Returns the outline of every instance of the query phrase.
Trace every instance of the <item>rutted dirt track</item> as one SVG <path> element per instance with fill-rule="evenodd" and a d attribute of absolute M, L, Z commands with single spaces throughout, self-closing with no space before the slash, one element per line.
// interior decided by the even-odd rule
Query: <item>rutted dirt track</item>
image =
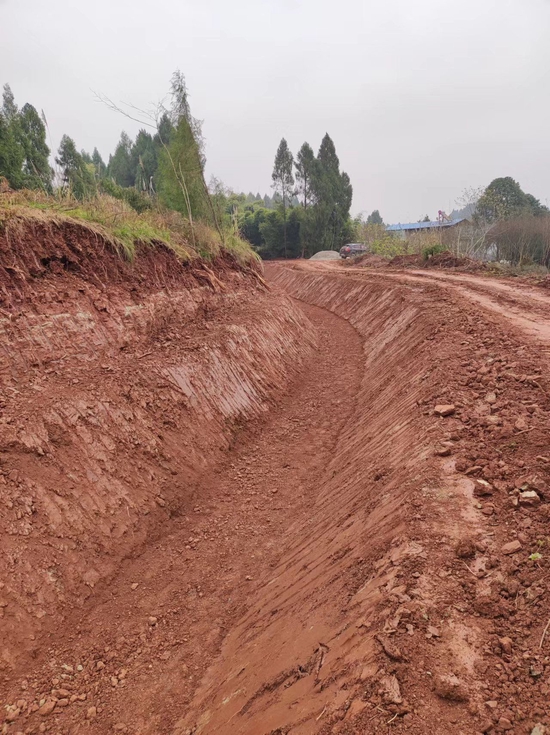
<path fill-rule="evenodd" d="M 537 725 L 550 725 L 547 706 L 550 691 L 549 572 L 550 470 L 547 362 L 550 300 L 541 292 L 473 276 L 352 270 L 329 264 L 290 263 L 268 266 L 271 293 L 229 272 L 209 289 L 188 289 L 179 296 L 192 321 L 182 325 L 164 303 L 164 288 L 140 305 L 149 317 L 129 322 L 136 333 L 127 345 L 116 315 L 129 298 L 121 289 L 93 310 L 91 285 L 80 298 L 79 321 L 89 311 L 104 320 L 104 354 L 86 359 L 90 385 L 80 394 L 83 371 L 73 367 L 45 374 L 42 360 L 18 373 L 17 394 L 4 401 L 8 421 L 0 461 L 6 501 L 2 518 L 10 533 L 2 579 L 5 732 L 263 735 L 405 733 L 467 735 L 489 731 L 529 735 Z M 115 478 L 115 498 L 128 498 L 127 506 L 112 502 L 114 519 L 108 529 L 90 526 L 94 511 L 104 526 L 106 512 L 85 505 L 97 482 L 105 499 Z M 24 317 L 41 333 L 25 354 L 52 347 L 52 307 Z M 56 481 L 68 500 L 55 515 L 48 490 Z M 114 364 L 116 382 L 133 369 L 132 389 L 107 383 Z M 120 409 L 124 398 L 127 413 L 110 420 L 98 411 L 98 405 Z M 61 470 L 77 472 L 81 451 L 89 476 L 61 479 Z M 65 435 L 72 413 L 60 411 L 60 395 L 72 411 L 76 442 Z M 49 417 L 42 432 L 31 431 L 31 413 Z"/>

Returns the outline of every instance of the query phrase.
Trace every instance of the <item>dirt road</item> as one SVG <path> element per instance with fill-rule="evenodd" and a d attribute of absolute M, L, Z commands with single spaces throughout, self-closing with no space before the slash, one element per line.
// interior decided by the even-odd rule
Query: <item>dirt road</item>
<path fill-rule="evenodd" d="M 315 328 L 318 347 L 268 417 L 248 423 L 218 463 L 196 480 L 184 510 L 158 529 L 155 541 L 122 562 L 112 583 L 89 598 L 88 612 L 68 611 L 61 626 L 41 642 L 38 658 L 6 683 L 3 701 L 19 714 L 4 725 L 5 732 L 170 734 L 175 735 L 351 735 L 399 732 L 426 735 L 508 732 L 529 735 L 538 724 L 549 726 L 550 663 L 549 604 L 550 438 L 547 347 L 550 336 L 550 299 L 543 292 L 475 276 L 354 270 L 325 262 L 269 265 L 268 280 L 296 299 Z M 55 703 L 49 715 L 37 709 L 48 700 Z"/>

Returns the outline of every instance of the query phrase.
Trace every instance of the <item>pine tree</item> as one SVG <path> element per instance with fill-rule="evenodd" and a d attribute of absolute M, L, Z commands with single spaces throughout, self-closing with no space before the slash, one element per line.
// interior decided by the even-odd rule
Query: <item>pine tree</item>
<path fill-rule="evenodd" d="M 314 176 L 314 168 L 316 164 L 314 151 L 306 141 L 298 152 L 295 164 L 296 170 L 296 178 L 298 185 L 298 192 L 302 195 L 304 209 L 307 209 L 308 205 L 312 203 L 313 192 L 312 189 L 312 180 Z"/>
<path fill-rule="evenodd" d="M 294 183 L 293 170 L 294 160 L 286 140 L 283 138 L 280 143 L 276 154 L 272 176 L 274 190 L 281 196 L 282 201 L 283 223 L 284 251 L 285 259 L 287 256 L 287 210 L 288 204 L 294 192 Z"/>

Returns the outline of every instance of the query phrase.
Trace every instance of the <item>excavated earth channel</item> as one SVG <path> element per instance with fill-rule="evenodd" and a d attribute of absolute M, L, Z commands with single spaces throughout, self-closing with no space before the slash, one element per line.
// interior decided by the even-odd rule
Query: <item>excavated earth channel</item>
<path fill-rule="evenodd" d="M 333 264 L 271 264 L 266 273 L 274 288 L 268 293 L 227 278 L 236 294 L 200 295 L 201 310 L 188 334 L 194 352 L 204 343 L 205 350 L 193 365 L 187 352 L 152 339 L 137 352 L 146 372 L 160 369 L 187 398 L 185 410 L 177 410 L 174 395 L 154 404 L 164 385 L 136 379 L 123 419 L 155 430 L 163 411 L 169 422 L 162 431 L 163 459 L 149 436 L 150 458 L 137 446 L 121 479 L 139 487 L 137 508 L 147 518 L 125 525 L 121 540 L 108 546 L 102 527 L 85 550 L 97 578 L 84 600 L 74 596 L 77 585 L 38 607 L 50 611 L 42 625 L 32 623 L 33 604 L 14 617 L 11 598 L 2 609 L 14 635 L 28 630 L 31 656 L 14 661 L 9 642 L 4 639 L 6 732 L 97 733 L 125 732 L 133 735 L 364 735 L 397 732 L 425 735 L 486 733 L 541 734 L 550 723 L 547 706 L 550 690 L 549 573 L 546 559 L 550 502 L 548 366 L 541 347 L 545 316 L 533 308 L 522 313 L 499 308 L 498 298 L 462 283 L 397 274 L 353 273 Z M 22 432 L 1 458 L 9 491 L 21 481 L 22 445 L 40 468 L 60 459 L 59 438 L 49 421 L 43 433 Z M 98 459 L 124 458 L 128 445 L 112 445 Z M 63 547 L 58 540 L 46 570 L 60 570 Z M 114 468 L 95 461 L 100 484 L 116 476 Z M 178 343 L 187 334 L 176 317 L 168 322 Z M 28 569 L 28 579 L 40 590 L 39 579 Z M 219 422 L 221 405 L 231 426 Z M 71 558 L 81 564 L 78 549 L 70 548 Z M 238 324 L 241 341 L 230 340 Z M 93 495 L 92 484 L 77 497 Z M 74 480 L 63 491 L 76 493 Z"/>

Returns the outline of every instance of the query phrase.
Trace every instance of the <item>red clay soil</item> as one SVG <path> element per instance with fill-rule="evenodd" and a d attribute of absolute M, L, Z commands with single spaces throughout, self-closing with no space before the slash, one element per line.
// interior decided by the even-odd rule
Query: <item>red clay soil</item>
<path fill-rule="evenodd" d="M 132 735 L 370 735 L 397 732 L 425 735 L 486 733 L 543 734 L 550 721 L 549 545 L 550 495 L 548 348 L 550 341 L 550 299 L 539 291 L 474 276 L 343 268 L 326 262 L 269 265 L 268 276 L 278 286 L 267 292 L 253 276 L 229 269 L 215 274 L 224 287 L 190 285 L 144 290 L 134 303 L 126 287 L 111 286 L 102 293 L 108 309 L 94 308 L 95 286 L 72 273 L 45 276 L 2 321 L 6 341 L 0 452 L 4 560 L 1 575 L 4 732 L 125 733 Z"/>
<path fill-rule="evenodd" d="M 419 254 L 401 255 L 396 256 L 389 261 L 388 265 L 396 267 L 411 267 L 433 269 L 450 269 L 464 271 L 483 271 L 487 269 L 486 263 L 476 259 L 455 256 L 451 251 L 445 251 L 426 258 Z"/>

